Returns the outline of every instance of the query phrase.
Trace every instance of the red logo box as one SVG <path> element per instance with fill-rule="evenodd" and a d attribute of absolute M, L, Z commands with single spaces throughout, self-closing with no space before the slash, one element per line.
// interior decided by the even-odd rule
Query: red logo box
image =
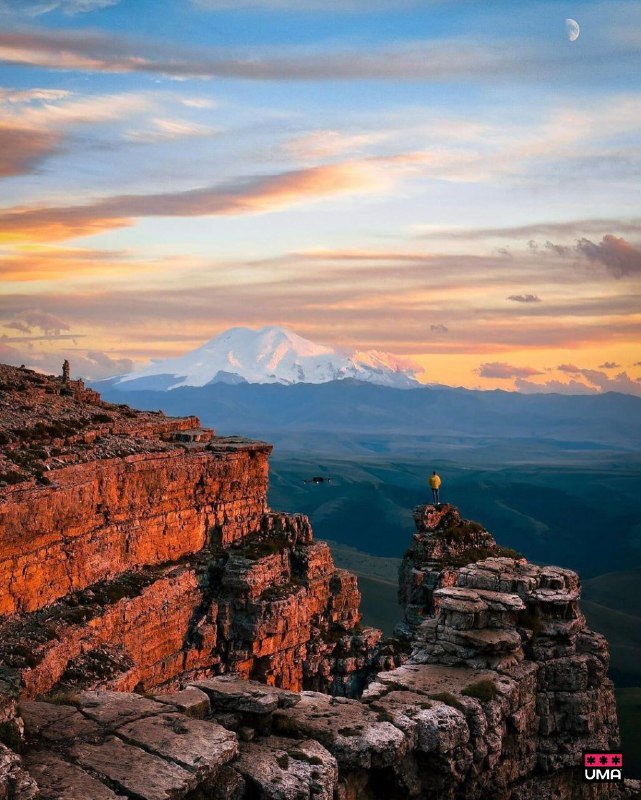
<path fill-rule="evenodd" d="M 619 752 L 596 752 L 592 753 L 584 753 L 583 762 L 584 768 L 604 769 L 615 768 L 620 770 L 623 766 L 623 754 Z"/>

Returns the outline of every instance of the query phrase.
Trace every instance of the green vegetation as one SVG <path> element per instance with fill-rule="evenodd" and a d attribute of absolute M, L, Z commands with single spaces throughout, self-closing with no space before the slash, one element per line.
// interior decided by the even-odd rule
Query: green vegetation
<path fill-rule="evenodd" d="M 345 737 L 355 737 L 360 735 L 363 729 L 363 726 L 357 726 L 355 727 L 344 727 L 337 730 L 339 734 Z"/>
<path fill-rule="evenodd" d="M 113 416 L 103 413 L 94 413 L 91 418 L 92 422 L 99 423 L 108 423 L 113 422 Z"/>
<path fill-rule="evenodd" d="M 438 693 L 429 695 L 430 699 L 444 703 L 459 710 L 460 711 L 465 712 L 465 706 L 455 695 L 449 692 Z"/>
<path fill-rule="evenodd" d="M 469 697 L 475 698 L 483 702 L 488 702 L 495 699 L 498 693 L 496 685 L 491 679 L 484 679 L 469 685 L 462 690 L 462 694 Z"/>
<path fill-rule="evenodd" d="M 244 546 L 233 548 L 232 552 L 242 556 L 250 560 L 258 560 L 265 557 L 282 551 L 288 544 L 288 540 L 283 536 L 274 536 L 269 538 L 252 541 Z"/>
<path fill-rule="evenodd" d="M 24 746 L 19 730 L 14 720 L 7 720 L 9 721 L 0 722 L 0 741 L 15 752 L 21 753 Z"/>
<path fill-rule="evenodd" d="M 11 667 L 27 667 L 32 668 L 38 665 L 41 659 L 30 647 L 25 644 L 20 642 L 16 643 L 9 643 L 5 652 L 2 653 L 5 664 Z"/>
<path fill-rule="evenodd" d="M 13 430 L 13 434 L 21 441 L 25 442 L 55 439 L 63 439 L 76 434 L 80 430 L 86 427 L 86 420 L 81 420 L 71 419 L 64 422 L 59 420 L 51 423 L 38 422 L 34 425 L 30 427 L 18 428 Z"/>
<path fill-rule="evenodd" d="M 73 706 L 78 708 L 81 704 L 80 696 L 77 692 L 60 690 L 54 692 L 46 697 L 46 701 L 52 704 Z"/>
<path fill-rule="evenodd" d="M 4 482 L 8 484 L 13 485 L 22 482 L 27 479 L 24 475 L 14 470 L 9 470 L 5 472 L 0 472 L 0 482 Z"/>
<path fill-rule="evenodd" d="M 474 535 L 485 530 L 481 524 L 472 521 L 462 520 L 460 522 L 448 526 L 440 530 L 436 531 L 435 535 L 448 541 L 453 541 L 462 542 L 473 539 Z"/>
<path fill-rule="evenodd" d="M 480 547 L 472 546 L 463 551 L 458 557 L 452 560 L 451 566 L 457 568 L 492 557 L 502 557 L 514 559 L 523 558 L 522 554 L 511 548 L 504 547 L 500 546 L 495 549 L 488 547 Z"/>

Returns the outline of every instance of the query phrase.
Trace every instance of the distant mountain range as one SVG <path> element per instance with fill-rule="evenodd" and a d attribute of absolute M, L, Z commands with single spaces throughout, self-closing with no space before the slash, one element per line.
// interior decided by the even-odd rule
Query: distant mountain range
<path fill-rule="evenodd" d="M 588 451 L 638 451 L 641 446 L 641 398 L 617 393 L 573 396 L 549 394 L 530 395 L 501 391 L 482 391 L 442 387 L 394 388 L 348 379 L 319 384 L 300 383 L 292 385 L 211 383 L 200 387 L 182 387 L 167 391 L 144 389 L 135 381 L 112 381 L 95 384 L 105 399 L 145 409 L 161 409 L 170 415 L 197 414 L 204 423 L 225 434 L 235 433 L 269 439 L 282 450 L 356 455 L 367 454 L 412 454 L 422 457 L 427 453 L 498 460 L 544 461 L 559 457 L 589 458 Z"/>
<path fill-rule="evenodd" d="M 128 390 L 147 390 L 165 391 L 187 386 L 198 387 L 220 383 L 233 385 L 238 383 L 291 385 L 298 383 L 320 384 L 350 378 L 373 384 L 401 388 L 419 386 L 415 376 L 422 368 L 411 361 L 376 351 L 344 353 L 330 347 L 312 342 L 284 328 L 266 327 L 258 330 L 244 327 L 236 327 L 226 331 L 197 349 L 178 357 L 163 360 L 119 378 L 112 383 Z"/>

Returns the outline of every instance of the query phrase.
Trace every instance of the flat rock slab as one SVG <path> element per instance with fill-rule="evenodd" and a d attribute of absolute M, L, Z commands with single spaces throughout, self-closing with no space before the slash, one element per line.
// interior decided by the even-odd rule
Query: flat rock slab
<path fill-rule="evenodd" d="M 136 694 L 101 690 L 79 692 L 77 696 L 78 705 L 82 712 L 102 725 L 109 727 L 120 727 L 123 723 L 144 717 L 167 712 L 167 706 Z"/>
<path fill-rule="evenodd" d="M 116 794 L 112 790 L 80 768 L 66 761 L 57 755 L 49 751 L 31 751 L 24 758 L 25 766 L 38 785 L 42 800 L 124 800 L 123 795 Z"/>
<path fill-rule="evenodd" d="M 378 674 L 375 682 L 369 685 L 362 696 L 363 702 L 370 702 L 397 691 L 408 691 L 425 697 L 446 691 L 452 693 L 459 692 L 468 686 L 481 680 L 489 679 L 499 684 L 500 680 L 513 684 L 508 679 L 502 678 L 494 670 L 482 670 L 461 666 L 452 667 L 438 664 L 413 665 L 408 664 L 393 670 Z"/>
<path fill-rule="evenodd" d="M 25 728 L 25 733 L 30 737 L 34 737 L 39 735 L 43 729 L 52 724 L 58 723 L 67 719 L 78 713 L 74 706 L 61 704 L 57 704 L 35 701 L 25 701 L 20 703 L 19 712 L 24 722 Z"/>
<path fill-rule="evenodd" d="M 284 708 L 293 706 L 300 701 L 300 694 L 250 681 L 244 680 L 235 676 L 222 676 L 215 678 L 193 682 L 190 686 L 197 688 L 206 693 L 210 700 L 212 711 L 227 711 L 247 713 L 261 715 L 272 713 L 278 708 Z"/>
<path fill-rule="evenodd" d="M 131 722 L 118 729 L 117 734 L 130 743 L 141 746 L 147 751 L 168 759 L 197 774 L 200 781 L 214 776 L 222 766 L 234 758 L 238 752 L 238 742 L 234 733 L 213 722 L 192 719 L 180 714 L 168 714 L 170 713 L 141 719 Z"/>
<path fill-rule="evenodd" d="M 274 728 L 276 733 L 317 740 L 335 756 L 341 767 L 369 769 L 388 766 L 401 760 L 408 748 L 408 743 L 403 733 L 389 722 L 383 721 L 364 704 L 358 701 L 332 697 L 314 692 L 302 692 L 299 704 L 292 708 L 280 709 L 274 714 Z"/>
<path fill-rule="evenodd" d="M 203 719 L 208 716 L 211 710 L 210 702 L 208 696 L 201 690 L 192 686 L 180 691 L 161 695 L 155 695 L 154 698 L 158 702 L 172 706 L 188 716 L 195 718 Z"/>
<path fill-rule="evenodd" d="M 104 743 L 97 745 L 78 743 L 70 753 L 79 766 L 89 768 L 110 781 L 127 794 L 132 794 L 143 800 L 179 800 L 184 797 L 197 786 L 198 780 L 195 774 L 184 769 L 178 765 L 148 753 L 141 749 L 124 743 L 116 737 L 109 737 Z"/>
<path fill-rule="evenodd" d="M 267 740 L 243 745 L 240 756 L 234 767 L 256 791 L 256 796 L 262 800 L 333 800 L 338 778 L 338 769 L 336 759 L 318 742 L 311 740 L 295 740 L 278 737 L 271 737 Z"/>

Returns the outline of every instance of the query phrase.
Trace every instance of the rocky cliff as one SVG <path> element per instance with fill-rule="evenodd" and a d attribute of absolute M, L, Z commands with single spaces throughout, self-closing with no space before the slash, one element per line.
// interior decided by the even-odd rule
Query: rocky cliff
<path fill-rule="evenodd" d="M 579 769 L 582 750 L 618 747 L 618 731 L 605 640 L 587 628 L 579 607 L 579 578 L 568 570 L 537 567 L 498 546 L 481 525 L 465 521 L 452 506 L 416 508 L 417 529 L 400 569 L 400 595 L 407 610 L 396 642 L 382 642 L 379 630 L 361 627 L 356 577 L 334 567 L 328 545 L 315 541 L 305 516 L 272 512 L 266 505 L 268 444 L 217 437 L 192 418 L 174 419 L 107 404 L 79 383 L 0 366 L 0 570 L 0 798 L 84 799 L 301 800 L 492 798 L 498 800 L 574 800 L 631 797 L 635 787 L 583 784 Z"/>

